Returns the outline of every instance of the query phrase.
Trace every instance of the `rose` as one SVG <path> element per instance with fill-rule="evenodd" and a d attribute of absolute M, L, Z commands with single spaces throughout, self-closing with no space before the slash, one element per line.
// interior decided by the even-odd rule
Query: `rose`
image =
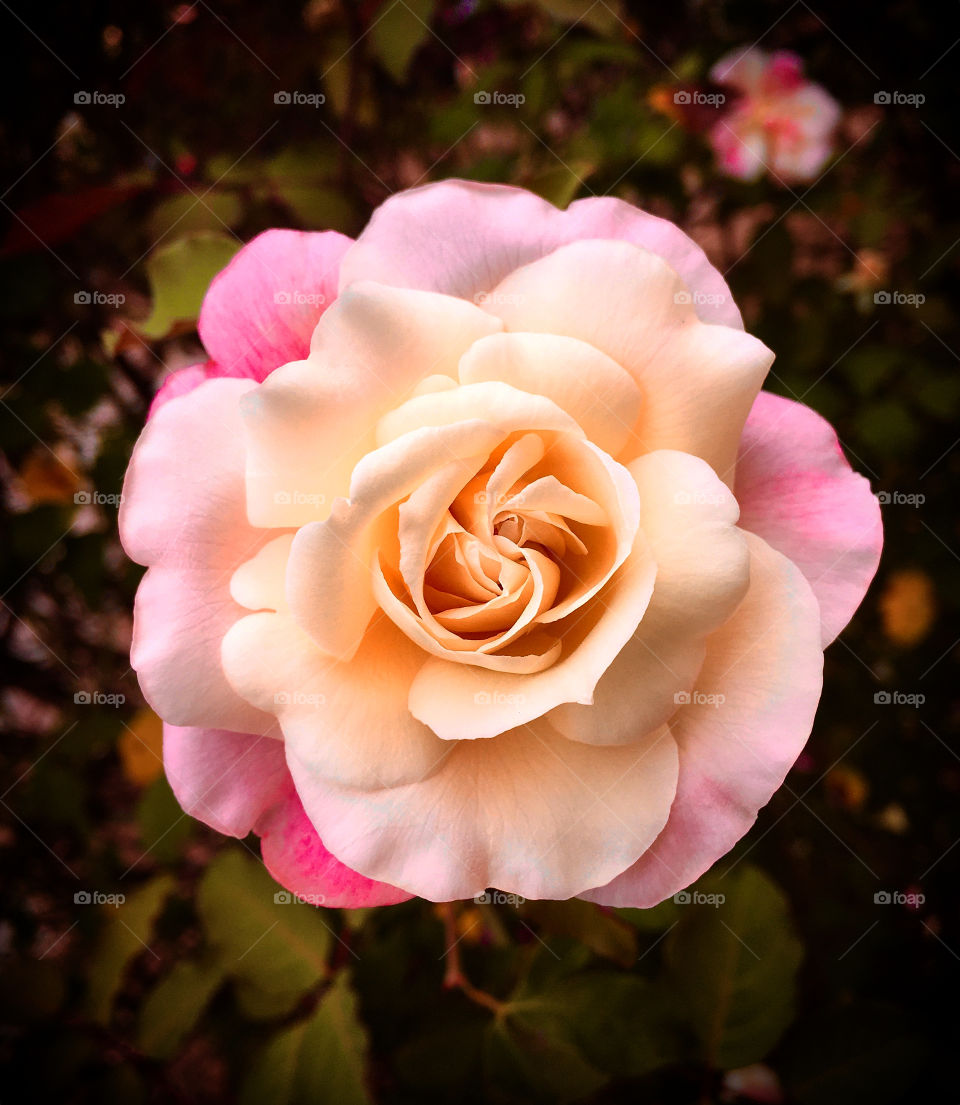
<path fill-rule="evenodd" d="M 775 51 L 771 55 L 755 47 L 735 51 L 721 59 L 711 70 L 711 79 L 718 84 L 733 89 L 739 96 L 732 109 L 713 126 L 709 136 L 720 166 L 729 176 L 748 181 L 756 180 L 764 170 L 784 184 L 814 179 L 829 158 L 833 148 L 833 134 L 840 117 L 839 105 L 820 85 L 804 80 L 802 60 L 790 51 Z"/>
<path fill-rule="evenodd" d="M 226 834 L 259 833 L 266 866 L 291 892 L 341 906 L 474 897 L 490 885 L 525 898 L 584 896 L 602 903 L 648 906 L 687 886 L 745 833 L 799 754 L 810 730 L 821 687 L 822 648 L 849 620 L 875 570 L 881 539 L 878 506 L 864 479 L 851 472 L 827 423 L 804 406 L 759 391 L 773 354 L 745 332 L 724 280 L 678 228 L 611 198 L 581 200 L 562 213 L 524 190 L 446 181 L 389 198 L 354 244 L 335 233 L 266 232 L 245 247 L 211 284 L 198 326 L 211 361 L 173 375 L 161 389 L 129 467 L 119 523 L 127 553 L 149 567 L 137 594 L 132 660 L 147 699 L 165 720 L 164 760 L 181 806 Z"/>

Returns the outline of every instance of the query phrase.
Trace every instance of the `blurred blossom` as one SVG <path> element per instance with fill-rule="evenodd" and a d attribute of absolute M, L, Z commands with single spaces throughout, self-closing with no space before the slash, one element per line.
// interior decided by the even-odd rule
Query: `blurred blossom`
<path fill-rule="evenodd" d="M 785 1099 L 776 1073 L 768 1067 L 760 1063 L 734 1070 L 728 1071 L 723 1077 L 723 1100 L 743 1100 L 762 1103 L 766 1105 L 780 1105 Z"/>
<path fill-rule="evenodd" d="M 710 137 L 720 167 L 728 175 L 744 181 L 757 180 L 764 170 L 783 183 L 811 180 L 818 174 L 832 153 L 834 132 L 840 117 L 840 106 L 821 86 L 804 79 L 802 59 L 788 51 L 765 52 L 757 49 L 741 49 L 727 55 L 715 64 L 710 74 L 713 81 L 739 94 L 732 108 L 711 130 Z"/>
<path fill-rule="evenodd" d="M 837 279 L 836 286 L 838 291 L 851 293 L 855 296 L 858 306 L 867 310 L 873 303 L 873 293 L 877 290 L 885 287 L 889 282 L 890 269 L 889 262 L 885 254 L 875 249 L 865 248 L 856 253 L 852 269 Z"/>

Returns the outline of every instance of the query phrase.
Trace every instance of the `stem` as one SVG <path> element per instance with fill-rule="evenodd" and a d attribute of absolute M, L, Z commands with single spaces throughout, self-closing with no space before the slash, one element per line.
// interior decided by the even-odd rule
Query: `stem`
<path fill-rule="evenodd" d="M 444 989 L 459 989 L 472 1001 L 488 1009 L 498 1016 L 502 1014 L 506 1005 L 487 992 L 472 985 L 463 973 L 460 956 L 460 943 L 461 937 L 457 937 L 456 924 L 457 918 L 453 903 L 439 904 L 439 909 L 443 922 L 447 950 L 444 955 L 447 960 L 443 981 Z"/>

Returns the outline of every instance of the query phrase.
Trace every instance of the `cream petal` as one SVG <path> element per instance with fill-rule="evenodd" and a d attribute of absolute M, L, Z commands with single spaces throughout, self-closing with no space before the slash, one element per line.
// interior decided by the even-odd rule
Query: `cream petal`
<path fill-rule="evenodd" d="M 469 349 L 460 362 L 459 375 L 463 384 L 490 380 L 501 380 L 519 389 L 548 396 L 580 424 L 588 439 L 614 457 L 627 446 L 641 411 L 642 395 L 637 383 L 620 365 L 591 345 L 571 337 L 542 333 L 502 333 L 481 339 Z"/>
<path fill-rule="evenodd" d="M 324 314 L 314 332 L 308 358 L 281 366 L 243 402 L 247 452 L 248 515 L 255 525 L 296 527 L 328 516 L 336 497 L 346 495 L 354 465 L 375 447 L 373 426 L 385 412 L 405 400 L 425 377 L 440 375 L 455 376 L 459 359 L 475 340 L 499 330 L 502 324 L 473 305 L 451 296 L 392 288 L 363 281 L 346 290 Z"/>

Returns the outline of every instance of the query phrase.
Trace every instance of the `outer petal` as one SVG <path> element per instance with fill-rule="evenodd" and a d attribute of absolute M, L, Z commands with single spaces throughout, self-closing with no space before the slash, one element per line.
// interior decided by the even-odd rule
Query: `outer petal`
<path fill-rule="evenodd" d="M 879 503 L 871 492 L 868 480 L 852 470 L 829 423 L 805 405 L 763 391 L 758 397 L 745 426 L 737 464 L 735 492 L 741 506 L 741 526 L 763 537 L 772 547 L 791 559 L 805 575 L 819 601 L 823 645 L 829 644 L 847 624 L 863 598 L 879 564 L 883 538 Z"/>
<path fill-rule="evenodd" d="M 362 792 L 333 786 L 292 757 L 287 760 L 310 819 L 332 852 L 354 869 L 435 902 L 471 897 L 492 886 L 530 898 L 567 898 L 582 891 L 589 882 L 612 878 L 642 854 L 665 823 L 673 797 L 677 769 L 676 748 L 667 729 L 630 748 L 597 748 L 564 740 L 543 721 L 486 741 L 464 741 L 456 745 L 439 770 L 424 781 L 395 789 Z"/>
<path fill-rule="evenodd" d="M 690 294 L 674 271 L 652 252 L 622 242 L 582 241 L 560 248 L 547 257 L 511 273 L 489 296 L 484 306 L 502 319 L 509 331 L 532 331 L 567 335 L 593 345 L 627 370 L 643 392 L 642 412 L 635 431 L 642 446 L 635 442 L 624 458 L 659 449 L 675 449 L 703 457 L 723 478 L 731 478 L 741 429 L 774 356 L 757 338 L 729 327 L 703 324 L 695 314 Z"/>
<path fill-rule="evenodd" d="M 646 248 L 664 258 L 698 297 L 697 312 L 703 320 L 742 328 L 740 316 L 726 283 L 698 246 L 676 226 L 612 197 L 582 199 L 563 211 L 525 190 L 506 186 L 451 180 L 429 184 L 394 195 L 379 207 L 342 264 L 340 289 L 360 279 L 370 279 L 397 286 L 438 291 L 479 302 L 512 270 L 544 256 L 560 246 L 586 237 L 624 240 Z"/>
<path fill-rule="evenodd" d="M 368 879 L 343 864 L 327 850 L 307 816 L 289 777 L 282 797 L 257 825 L 256 830 L 261 836 L 261 850 L 264 862 L 273 877 L 284 886 L 313 903 L 332 908 L 354 908 L 397 904 L 414 896 L 395 887 Z"/>
<path fill-rule="evenodd" d="M 762 129 L 757 125 L 749 108 L 736 109 L 725 118 L 718 121 L 710 131 L 710 141 L 722 171 L 733 178 L 750 182 L 758 179 L 763 172 L 769 155 L 767 140 Z"/>
<path fill-rule="evenodd" d="M 708 656 L 697 682 L 702 695 L 723 694 L 726 699 L 718 705 L 705 701 L 684 707 L 670 725 L 680 749 L 680 779 L 669 821 L 653 847 L 628 870 L 609 883 L 580 896 L 606 905 L 651 907 L 694 881 L 749 830 L 758 812 L 780 786 L 809 736 L 822 687 L 822 660 L 816 599 L 798 568 L 754 535 L 747 535 L 751 550 L 751 587 L 732 618 L 708 640 Z"/>
<path fill-rule="evenodd" d="M 252 831 L 259 820 L 278 800 L 289 781 L 282 743 L 268 737 L 223 730 L 174 726 L 164 723 L 163 756 L 166 774 L 178 802 L 187 813 L 226 835 L 242 838 Z"/>
<path fill-rule="evenodd" d="M 710 71 L 710 79 L 718 84 L 730 86 L 747 93 L 755 93 L 759 90 L 768 68 L 769 58 L 765 51 L 753 47 L 736 49 L 728 53 L 714 64 Z"/>
<path fill-rule="evenodd" d="M 198 327 L 202 342 L 223 375 L 248 377 L 262 382 L 277 367 L 306 356 L 312 332 L 327 306 L 336 299 L 341 259 L 353 241 L 337 232 L 311 233 L 280 229 L 265 231 L 243 247 L 211 284 L 202 306 Z"/>
<path fill-rule="evenodd" d="M 204 363 L 192 365 L 172 372 L 165 378 L 153 398 L 146 418 L 151 418 L 160 408 L 172 399 L 190 392 L 206 380 L 225 375 L 211 360 Z"/>
<path fill-rule="evenodd" d="M 161 716 L 175 725 L 225 727 L 243 732 L 265 732 L 274 720 L 247 704 L 229 688 L 220 663 L 220 642 L 228 627 L 246 612 L 229 597 L 231 573 L 253 555 L 268 535 L 249 526 L 244 505 L 243 450 L 238 403 L 241 396 L 255 385 L 248 381 L 219 379 L 207 381 L 190 393 L 165 404 L 149 422 L 135 448 L 125 480 L 118 526 L 126 553 L 137 562 L 151 566 L 137 593 L 131 661 L 138 674 L 144 695 Z"/>
<path fill-rule="evenodd" d="M 398 903 L 411 897 L 408 893 L 368 880 L 342 864 L 326 850 L 304 812 L 287 769 L 281 742 L 244 733 L 164 726 L 164 752 L 165 771 L 183 810 L 220 832 L 243 839 L 252 830 L 261 836 L 261 849 L 266 867 L 281 885 L 319 905 L 348 908 Z"/>

